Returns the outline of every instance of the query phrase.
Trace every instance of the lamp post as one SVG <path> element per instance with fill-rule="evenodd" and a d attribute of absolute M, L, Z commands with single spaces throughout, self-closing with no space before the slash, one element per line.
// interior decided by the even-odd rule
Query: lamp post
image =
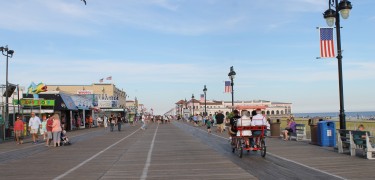
<path fill-rule="evenodd" d="M 340 112 L 339 116 L 340 120 L 340 129 L 346 129 L 346 124 L 344 106 L 343 84 L 342 63 L 342 57 L 341 42 L 340 27 L 341 29 L 340 22 L 340 14 L 343 19 L 347 19 L 349 16 L 350 11 L 352 8 L 351 2 L 346 0 L 340 0 L 340 2 L 337 1 L 339 0 L 328 0 L 329 5 L 329 9 L 325 11 L 323 15 L 326 20 L 327 24 L 327 25 L 332 27 L 335 23 L 336 28 L 337 48 L 338 69 L 339 87 L 340 108 Z M 335 10 L 331 9 L 331 7 L 335 7 Z"/>
<path fill-rule="evenodd" d="M 234 87 L 233 79 L 235 78 L 236 72 L 234 70 L 232 65 L 230 68 L 230 73 L 229 71 L 228 76 L 231 81 L 231 87 L 232 103 L 232 112 L 234 109 L 234 94 L 233 85 Z"/>
<path fill-rule="evenodd" d="M 185 118 L 185 109 L 187 110 L 188 109 L 187 106 L 187 101 L 185 97 L 184 105 L 185 103 L 185 108 L 182 109 L 184 109 L 183 116 L 184 114 L 184 120 Z"/>
<path fill-rule="evenodd" d="M 204 110 L 204 116 L 207 116 L 206 105 L 206 94 L 207 90 L 206 85 L 204 85 L 204 89 L 203 89 L 205 101 L 203 102 L 205 103 Z"/>
<path fill-rule="evenodd" d="M 5 101 L 5 128 L 8 125 L 9 121 L 9 105 L 8 98 L 9 98 L 7 90 L 8 90 L 8 84 L 9 86 L 8 79 L 8 59 L 13 57 L 14 51 L 15 50 L 11 50 L 7 48 L 9 47 L 7 46 L 3 47 L 0 47 L 0 50 L 5 57 L 6 55 L 6 88 L 5 92 L 6 96 Z"/>
<path fill-rule="evenodd" d="M 194 95 L 193 93 L 191 99 L 192 97 L 192 104 L 193 102 L 192 107 L 192 114 L 194 117 Z"/>

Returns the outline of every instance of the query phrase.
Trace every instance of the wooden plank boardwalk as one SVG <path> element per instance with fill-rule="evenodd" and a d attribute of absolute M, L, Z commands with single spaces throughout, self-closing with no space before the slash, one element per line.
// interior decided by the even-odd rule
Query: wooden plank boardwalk
<path fill-rule="evenodd" d="M 42 144 L 35 145 L 28 143 L 21 145 L 17 145 L 13 142 L 0 143 L 0 179 L 7 179 L 375 179 L 375 174 L 370 172 L 374 169 L 375 161 L 367 160 L 361 157 L 352 157 L 346 154 L 339 154 L 331 148 L 322 147 L 311 145 L 306 142 L 285 141 L 275 138 L 267 138 L 267 157 L 263 158 L 256 154 L 247 154 L 241 159 L 231 153 L 227 140 L 228 135 L 224 133 L 217 133 L 207 134 L 205 127 L 193 127 L 190 123 L 180 122 L 175 122 L 168 124 L 150 124 L 147 130 L 143 131 L 136 127 L 126 125 L 122 132 L 110 132 L 101 128 L 96 128 L 69 132 L 73 145 L 64 147 L 46 147 Z"/>
<path fill-rule="evenodd" d="M 0 178 L 5 179 L 99 179 L 207 179 L 233 179 L 234 176 L 238 179 L 258 179 L 253 176 L 224 157 L 219 154 L 214 152 L 208 147 L 190 135 L 183 132 L 173 125 L 161 125 L 153 124 L 145 131 L 139 130 L 139 127 L 129 127 L 125 130 L 120 132 L 105 132 L 100 129 L 90 130 L 89 136 L 75 142 L 70 146 L 53 148 L 40 145 L 33 145 L 29 143 L 17 146 L 13 143 L 3 143 L 0 146 L 11 146 L 19 150 L 9 152 L 9 147 L 5 148 L 1 148 L 0 161 Z M 17 156 L 22 156 L 22 158 L 15 158 L 7 159 L 11 153 Z M 36 153 L 28 154 L 31 151 Z"/>
<path fill-rule="evenodd" d="M 357 156 L 350 156 L 349 153 L 340 154 L 332 147 L 322 147 L 314 145 L 309 144 L 309 141 L 284 141 L 280 138 L 267 138 L 266 142 L 267 148 L 267 157 L 271 156 L 279 159 L 294 163 L 294 164 L 302 166 L 343 179 L 375 179 L 375 173 L 372 173 L 375 167 L 375 160 L 368 160 L 363 157 L 361 152 L 357 152 Z M 226 132 L 221 133 L 216 133 L 214 134 L 224 139 L 228 139 L 228 136 Z M 205 127 L 197 127 L 204 131 L 205 131 Z M 190 127 L 192 124 L 187 123 L 182 124 L 189 124 Z"/>

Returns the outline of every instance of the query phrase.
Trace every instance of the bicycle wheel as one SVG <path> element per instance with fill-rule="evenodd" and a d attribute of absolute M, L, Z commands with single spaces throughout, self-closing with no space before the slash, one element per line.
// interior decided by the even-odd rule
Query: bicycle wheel
<path fill-rule="evenodd" d="M 241 140 L 237 140 L 237 152 L 239 157 L 242 158 L 243 152 L 242 141 Z"/>
<path fill-rule="evenodd" d="M 232 138 L 232 141 L 231 139 L 232 143 L 231 141 L 230 143 L 232 149 L 232 153 L 234 153 L 236 149 L 236 140 Z"/>
<path fill-rule="evenodd" d="M 264 157 L 266 156 L 266 147 L 264 139 L 261 139 L 261 156 Z"/>

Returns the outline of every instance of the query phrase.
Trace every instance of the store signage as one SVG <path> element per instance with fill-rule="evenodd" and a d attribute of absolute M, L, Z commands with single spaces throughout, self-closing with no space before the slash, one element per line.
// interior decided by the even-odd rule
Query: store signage
<path fill-rule="evenodd" d="M 79 90 L 78 89 L 77 94 L 93 94 L 93 90 Z"/>
<path fill-rule="evenodd" d="M 103 108 L 113 108 L 118 107 L 118 101 L 114 100 L 99 100 L 98 103 L 98 107 Z"/>
<path fill-rule="evenodd" d="M 20 103 L 20 105 L 29 106 L 54 106 L 55 104 L 55 100 L 42 100 L 26 99 L 21 99 L 20 101 L 18 100 L 13 100 L 13 104 L 15 105 L 19 105 Z"/>

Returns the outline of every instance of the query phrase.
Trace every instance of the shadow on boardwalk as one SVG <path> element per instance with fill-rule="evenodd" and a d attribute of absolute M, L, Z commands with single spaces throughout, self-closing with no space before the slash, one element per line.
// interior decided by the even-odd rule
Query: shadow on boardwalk
<path fill-rule="evenodd" d="M 375 174 L 372 172 L 375 166 L 375 161 L 365 159 L 360 151 L 356 156 L 350 156 L 349 153 L 344 154 L 340 154 L 332 147 L 322 147 L 315 145 L 309 144 L 309 141 L 284 141 L 280 138 L 266 138 L 267 152 L 267 156 L 271 156 L 279 159 L 297 164 L 311 169 L 346 179 L 375 179 Z M 229 136 L 228 136 L 227 132 L 219 133 L 215 133 L 216 127 L 213 128 L 213 134 L 221 137 L 223 141 L 227 141 Z M 194 127 L 191 123 L 182 122 L 177 122 L 183 124 Z M 194 128 L 200 128 L 202 131 L 206 131 L 206 127 L 203 126 Z"/>

